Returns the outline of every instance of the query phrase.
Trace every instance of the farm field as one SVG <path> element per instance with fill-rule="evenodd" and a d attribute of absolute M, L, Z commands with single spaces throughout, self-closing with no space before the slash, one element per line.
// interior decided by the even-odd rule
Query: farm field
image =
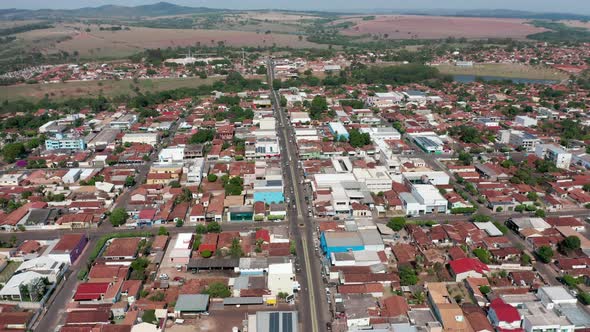
<path fill-rule="evenodd" d="M 138 86 L 141 92 L 170 90 L 182 87 L 193 87 L 206 84 L 211 84 L 224 78 L 221 77 L 210 77 L 205 79 L 197 78 L 152 79 L 139 80 L 137 84 L 130 80 L 123 80 L 117 81 L 113 80 L 97 81 L 73 81 L 62 83 L 55 83 L 7 86 L 0 89 L 0 101 L 8 100 L 29 99 L 40 99 L 45 97 L 46 95 L 53 99 L 88 97 L 97 97 L 101 92 L 105 96 L 111 97 L 126 94 L 131 95 L 135 93 L 134 87 Z"/>
<path fill-rule="evenodd" d="M 359 36 L 370 34 L 392 39 L 443 39 L 449 37 L 474 39 L 493 38 L 504 38 L 525 39 L 527 35 L 545 31 L 546 29 L 535 27 L 526 23 L 526 20 L 516 19 L 492 18 L 448 17 L 397 15 L 383 15 L 371 20 L 364 20 L 360 17 L 344 18 L 334 22 L 335 24 L 345 22 L 353 22 L 354 26 L 341 30 L 342 35 Z"/>
<path fill-rule="evenodd" d="M 93 29 L 89 32 L 72 31 L 72 38 L 55 45 L 56 49 L 70 52 L 78 51 L 81 56 L 111 57 L 130 55 L 146 49 L 201 45 L 206 46 L 216 46 L 220 43 L 229 46 L 289 46 L 295 48 L 320 47 L 328 47 L 309 42 L 295 35 L 279 34 L 272 33 L 268 34 L 249 31 L 212 30 L 197 29 L 193 30 L 183 29 L 161 29 L 132 27 L 131 30 L 115 31 L 101 31 Z"/>
<path fill-rule="evenodd" d="M 485 64 L 475 65 L 472 67 L 459 67 L 447 64 L 434 66 L 443 74 L 458 75 L 492 76 L 510 78 L 536 79 L 543 80 L 560 80 L 568 77 L 567 73 L 548 67 L 523 65 L 521 64 Z"/>

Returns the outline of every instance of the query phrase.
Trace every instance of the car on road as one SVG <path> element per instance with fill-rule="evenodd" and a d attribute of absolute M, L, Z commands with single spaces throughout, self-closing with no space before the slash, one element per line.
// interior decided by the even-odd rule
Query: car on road
<path fill-rule="evenodd" d="M 164 273 L 162 274 L 158 277 L 162 280 L 168 280 L 169 278 L 168 274 Z"/>

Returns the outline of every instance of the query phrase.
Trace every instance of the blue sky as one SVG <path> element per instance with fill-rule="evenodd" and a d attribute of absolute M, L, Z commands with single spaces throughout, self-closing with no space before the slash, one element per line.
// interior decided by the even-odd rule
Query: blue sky
<path fill-rule="evenodd" d="M 281 9 L 318 10 L 346 10 L 379 8 L 386 9 L 503 9 L 526 10 L 540 12 L 563 12 L 581 14 L 590 14 L 590 1 L 586 0 L 460 0 L 369 0 L 360 1 L 356 0 L 326 0 L 322 1 L 312 0 L 209 0 L 167 0 L 174 3 L 191 6 L 203 6 L 215 8 L 246 9 L 274 8 Z M 0 0 L 0 8 L 26 8 L 30 9 L 47 8 L 69 8 L 92 7 L 106 4 L 131 5 L 150 4 L 158 1 L 150 0 L 130 0 L 124 1 L 106 0 Z"/>

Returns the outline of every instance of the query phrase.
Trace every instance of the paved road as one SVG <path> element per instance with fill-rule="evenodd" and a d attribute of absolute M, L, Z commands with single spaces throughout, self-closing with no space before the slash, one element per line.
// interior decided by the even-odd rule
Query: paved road
<path fill-rule="evenodd" d="M 303 325 L 303 331 L 317 332 L 325 330 L 325 323 L 330 321 L 319 259 L 319 251 L 314 249 L 314 233 L 315 225 L 309 215 L 309 207 L 305 199 L 306 195 L 302 171 L 299 166 L 297 148 L 293 139 L 292 129 L 284 111 L 280 106 L 280 98 L 277 92 L 272 89 L 272 84 L 274 77 L 274 65 L 269 58 L 267 66 L 268 70 L 268 81 L 271 86 L 271 91 L 273 106 L 278 125 L 278 133 L 281 152 L 281 161 L 285 182 L 286 193 L 290 199 L 289 212 L 291 235 L 295 240 L 298 259 L 298 263 L 303 263 L 299 277 L 301 288 L 299 299 L 299 311 Z"/>
<path fill-rule="evenodd" d="M 65 313 L 66 307 L 72 298 L 78 286 L 77 274 L 81 267 L 85 265 L 96 243 L 96 239 L 91 239 L 88 243 L 85 250 L 75 263 L 72 266 L 66 280 L 62 283 L 62 287 L 59 289 L 57 294 L 51 303 L 48 303 L 44 309 L 44 315 L 34 331 L 45 332 L 50 332 L 55 331 L 59 325 L 63 325 L 65 318 Z"/>

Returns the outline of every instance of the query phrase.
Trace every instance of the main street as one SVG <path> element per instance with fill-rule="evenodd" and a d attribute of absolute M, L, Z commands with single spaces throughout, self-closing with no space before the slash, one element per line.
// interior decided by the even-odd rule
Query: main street
<path fill-rule="evenodd" d="M 285 183 L 285 192 L 289 199 L 289 218 L 292 237 L 295 241 L 298 260 L 304 264 L 299 275 L 301 287 L 299 298 L 299 306 L 300 320 L 304 325 L 303 331 L 309 331 L 316 332 L 325 330 L 325 323 L 330 321 L 323 281 L 320 269 L 319 251 L 314 249 L 314 231 L 315 225 L 309 216 L 311 211 L 307 203 L 302 172 L 299 167 L 297 149 L 289 122 L 280 104 L 280 97 L 272 85 L 274 78 L 274 65 L 271 59 L 268 59 L 267 67 L 268 73 L 268 81 L 270 86 L 274 112 L 278 123 L 279 140 L 281 152 L 281 162 Z"/>

